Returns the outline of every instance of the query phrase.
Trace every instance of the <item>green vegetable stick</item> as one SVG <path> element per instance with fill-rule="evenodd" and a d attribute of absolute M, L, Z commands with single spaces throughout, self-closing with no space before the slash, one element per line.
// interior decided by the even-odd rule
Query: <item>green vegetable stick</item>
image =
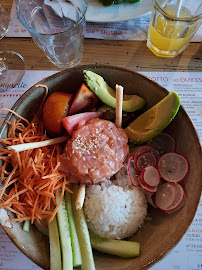
<path fill-rule="evenodd" d="M 83 210 L 83 208 L 79 210 L 76 210 L 75 204 L 78 191 L 78 185 L 75 184 L 73 187 L 72 206 L 73 214 L 76 228 L 79 241 L 82 259 L 82 263 L 81 268 L 83 270 L 95 270 L 95 266 L 94 261 L 90 239 L 89 233 Z"/>
<path fill-rule="evenodd" d="M 70 193 L 66 191 L 65 194 L 66 203 L 66 207 L 67 211 L 69 224 L 70 228 L 71 242 L 72 246 L 73 260 L 73 266 L 76 267 L 81 265 L 82 263 L 82 261 L 80 249 L 78 238 L 74 221 L 72 209 L 71 196 L 71 194 Z"/>
<path fill-rule="evenodd" d="M 73 260 L 71 242 L 70 231 L 68 218 L 66 208 L 65 198 L 63 197 L 62 201 L 57 213 L 58 226 L 59 228 L 60 241 L 62 253 L 62 260 L 63 270 L 73 270 Z M 59 202 L 59 197 L 61 196 L 58 196 L 58 200 Z"/>
<path fill-rule="evenodd" d="M 23 225 L 23 231 L 25 232 L 29 232 L 30 228 L 30 220 L 25 220 L 24 224 Z"/>
<path fill-rule="evenodd" d="M 90 232 L 91 243 L 93 248 L 101 252 L 122 257 L 129 258 L 139 256 L 140 246 L 141 245 L 137 242 L 127 241 L 123 240 L 105 239 L 91 233 Z"/>
<path fill-rule="evenodd" d="M 51 223 L 48 222 L 49 235 L 50 251 L 50 270 L 60 270 L 62 269 L 61 254 L 60 241 L 59 237 L 58 226 L 56 216 L 52 221 Z"/>

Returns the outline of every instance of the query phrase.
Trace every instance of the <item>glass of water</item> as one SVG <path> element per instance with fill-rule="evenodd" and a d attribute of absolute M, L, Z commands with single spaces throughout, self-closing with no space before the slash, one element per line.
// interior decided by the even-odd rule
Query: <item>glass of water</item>
<path fill-rule="evenodd" d="M 29 32 L 34 41 L 44 52 L 50 61 L 58 67 L 61 68 L 67 68 L 75 66 L 80 62 L 83 50 L 83 32 L 85 25 L 85 16 L 87 8 L 86 0 L 50 1 L 34 0 L 30 1 L 24 0 L 18 0 L 17 7 L 17 15 L 20 22 Z"/>

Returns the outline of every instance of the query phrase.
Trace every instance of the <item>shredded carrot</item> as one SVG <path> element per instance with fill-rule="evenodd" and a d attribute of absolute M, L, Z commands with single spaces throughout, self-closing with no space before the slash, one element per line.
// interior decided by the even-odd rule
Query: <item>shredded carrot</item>
<path fill-rule="evenodd" d="M 31 122 L 10 110 L 7 111 L 14 113 L 16 119 L 12 122 L 6 121 L 10 128 L 8 133 L 8 137 L 4 139 L 0 139 L 0 143 L 4 146 L 0 148 L 0 160 L 3 164 L 0 168 L 0 177 L 4 185 L 0 192 L 0 208 L 5 207 L 16 215 L 16 218 L 11 219 L 8 221 L 13 222 L 15 221 L 22 222 L 29 219 L 32 223 L 36 220 L 43 223 L 43 219 L 48 218 L 50 223 L 54 218 L 62 201 L 65 190 L 72 193 L 71 189 L 66 185 L 69 185 L 65 174 L 59 171 L 60 162 L 61 146 L 59 145 L 52 145 L 24 151 L 17 153 L 6 148 L 7 146 L 38 141 L 47 140 L 48 138 L 43 128 L 39 113 L 37 113 Z M 54 211 L 51 210 L 52 205 L 56 205 Z M 58 200 L 59 193 L 61 198 Z"/>
<path fill-rule="evenodd" d="M 66 187 L 65 186 L 65 190 L 70 193 L 73 194 L 72 190 Z"/>
<path fill-rule="evenodd" d="M 50 223 L 53 219 L 59 208 L 62 201 L 63 195 L 64 197 L 65 185 L 66 185 L 65 180 L 62 185 L 62 190 L 59 201 L 58 202 L 58 203 L 53 212 L 53 214 L 50 219 L 49 221 Z"/>
<path fill-rule="evenodd" d="M 11 112 L 13 114 L 22 120 L 24 120 L 28 125 L 29 123 L 29 121 L 15 112 L 11 110 L 6 108 L 2 108 L 1 110 L 0 108 L 0 112 L 4 110 Z"/>

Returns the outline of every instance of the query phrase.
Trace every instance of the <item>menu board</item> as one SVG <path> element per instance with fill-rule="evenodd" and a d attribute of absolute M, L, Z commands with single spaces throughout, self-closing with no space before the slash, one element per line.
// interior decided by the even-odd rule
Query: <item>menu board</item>
<path fill-rule="evenodd" d="M 202 141 L 202 78 L 200 72 L 140 72 L 155 81 L 170 91 L 175 91 L 179 95 L 183 106 L 189 115 L 199 135 L 200 141 Z M 192 223 L 179 243 L 158 262 L 150 267 L 149 270 L 202 270 L 202 198 L 195 216 Z M 19 250 L 11 241 L 6 234 L 0 225 L 0 270 L 31 270 L 35 269 L 39 270 L 40 268 L 31 261 L 22 253 Z M 55 71 L 26 71 L 26 73 L 20 84 L 11 90 L 9 91 L 5 91 L 12 82 L 10 80 L 1 84 L 0 82 L 0 108 L 11 108 L 17 99 L 28 89 L 42 79 L 57 72 Z M 8 112 L 2 111 L 0 113 L 0 126 Z"/>

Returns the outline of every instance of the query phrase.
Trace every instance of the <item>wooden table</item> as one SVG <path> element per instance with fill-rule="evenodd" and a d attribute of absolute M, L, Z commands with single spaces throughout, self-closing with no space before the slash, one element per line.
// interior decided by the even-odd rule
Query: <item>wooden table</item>
<path fill-rule="evenodd" d="M 116 41 L 108 40 L 86 39 L 84 41 L 84 50 L 81 62 L 82 65 L 89 64 L 99 64 L 112 65 L 126 68 L 135 71 L 202 71 L 202 45 L 200 42 L 190 43 L 184 52 L 174 58 L 166 58 L 156 57 L 146 46 L 146 41 Z M 31 70 L 61 70 L 49 61 L 41 49 L 35 44 L 31 38 L 3 38 L 0 43 L 0 50 L 12 50 L 18 52 L 24 57 L 26 64 L 26 69 Z M 1 4 L 9 13 L 12 6 L 12 0 L 1 0 Z"/>

